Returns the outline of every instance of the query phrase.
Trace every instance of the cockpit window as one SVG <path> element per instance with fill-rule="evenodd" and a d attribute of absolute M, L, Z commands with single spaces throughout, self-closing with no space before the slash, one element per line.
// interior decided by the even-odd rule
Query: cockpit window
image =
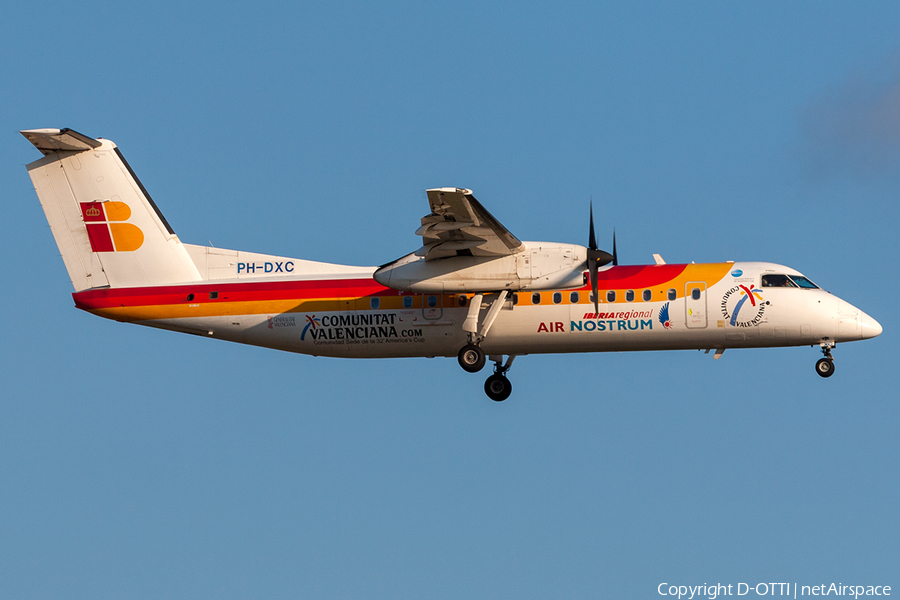
<path fill-rule="evenodd" d="M 784 275 L 770 274 L 762 275 L 762 281 L 761 283 L 762 287 L 797 287 L 788 276 Z"/>
<path fill-rule="evenodd" d="M 815 284 L 805 277 L 797 275 L 791 276 L 776 274 L 768 274 L 762 276 L 761 283 L 762 287 L 784 287 L 810 289 L 820 289 Z"/>
<path fill-rule="evenodd" d="M 801 276 L 790 276 L 791 280 L 798 285 L 798 287 L 806 289 L 819 289 L 819 287 L 811 281 L 805 277 Z"/>

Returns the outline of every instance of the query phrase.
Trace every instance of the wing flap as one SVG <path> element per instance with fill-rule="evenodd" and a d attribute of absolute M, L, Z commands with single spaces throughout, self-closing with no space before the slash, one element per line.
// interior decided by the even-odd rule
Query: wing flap
<path fill-rule="evenodd" d="M 526 247 L 474 198 L 471 190 L 456 188 L 435 188 L 426 191 L 432 213 L 422 218 L 420 227 L 415 233 L 423 237 L 423 246 L 416 254 L 430 260 L 461 255 L 492 257 L 507 256 L 521 251 Z"/>

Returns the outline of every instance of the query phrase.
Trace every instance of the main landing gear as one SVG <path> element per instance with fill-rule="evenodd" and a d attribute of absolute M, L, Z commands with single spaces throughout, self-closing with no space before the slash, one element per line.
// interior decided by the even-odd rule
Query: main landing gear
<path fill-rule="evenodd" d="M 470 373 L 475 373 L 481 370 L 486 365 L 486 358 L 482 349 L 477 345 L 469 343 L 460 350 L 458 354 L 458 361 L 461 367 L 466 371 Z"/>
<path fill-rule="evenodd" d="M 502 355 L 498 356 L 491 355 L 491 359 L 494 363 L 494 374 L 488 377 L 484 385 L 485 393 L 493 400 L 499 402 L 508 398 L 512 390 L 512 386 L 506 375 L 515 357 L 514 354 L 510 356 L 504 365 Z M 486 363 L 486 357 L 482 349 L 474 344 L 467 344 L 458 352 L 458 361 L 461 367 L 467 372 L 474 373 L 483 369 Z"/>
<path fill-rule="evenodd" d="M 499 402 L 508 398 L 512 390 L 512 386 L 506 375 L 516 355 L 511 355 L 504 365 L 502 355 L 498 356 L 491 355 L 491 359 L 494 363 L 494 374 L 488 377 L 484 385 L 485 393 L 493 400 Z M 482 349 L 474 344 L 468 344 L 459 351 L 458 360 L 461 367 L 467 372 L 474 373 L 483 369 L 486 363 L 486 357 Z"/>
<path fill-rule="evenodd" d="M 483 294 L 479 293 L 472 298 L 467 315 L 462 327 L 468 337 L 468 343 L 459 350 L 458 357 L 458 362 L 463 369 L 471 374 L 482 370 L 486 363 L 486 357 L 484 352 L 480 347 L 481 341 L 485 339 L 491 327 L 507 299 L 509 294 L 508 290 L 501 290 L 492 302 L 483 322 L 479 328 L 479 318 L 483 300 Z M 511 395 L 512 387 L 506 375 L 515 357 L 511 354 L 504 365 L 502 356 L 492 356 L 491 360 L 495 363 L 494 372 L 486 381 L 484 388 L 487 395 L 493 400 L 498 402 L 506 399 Z"/>
<path fill-rule="evenodd" d="M 835 370 L 833 358 L 831 354 L 831 349 L 836 345 L 832 342 L 823 342 L 821 345 L 824 358 L 820 359 L 816 362 L 815 368 L 818 375 L 824 378 L 832 376 Z"/>
<path fill-rule="evenodd" d="M 492 401 L 500 402 L 508 398 L 512 391 L 512 385 L 506 376 L 506 373 L 509 369 L 516 355 L 510 355 L 504 366 L 502 356 L 491 357 L 495 364 L 494 369 L 494 374 L 488 377 L 484 386 L 485 392 Z"/>

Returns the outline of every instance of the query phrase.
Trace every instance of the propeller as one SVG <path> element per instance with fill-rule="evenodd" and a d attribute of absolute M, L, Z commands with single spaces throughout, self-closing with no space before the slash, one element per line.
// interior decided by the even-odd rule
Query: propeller
<path fill-rule="evenodd" d="M 616 243 L 616 233 L 614 228 L 613 235 L 613 252 L 612 257 L 613 255 L 612 262 L 613 266 L 617 266 L 618 264 L 617 256 Z"/>
<path fill-rule="evenodd" d="M 610 263 L 617 264 L 617 259 L 615 247 L 615 234 L 614 232 L 613 253 L 612 255 L 605 251 L 598 249 L 595 236 L 592 203 L 591 201 L 590 212 L 590 218 L 589 241 L 587 252 L 587 263 L 595 310 L 595 314 L 599 312 L 598 271 L 599 267 L 603 266 Z"/>

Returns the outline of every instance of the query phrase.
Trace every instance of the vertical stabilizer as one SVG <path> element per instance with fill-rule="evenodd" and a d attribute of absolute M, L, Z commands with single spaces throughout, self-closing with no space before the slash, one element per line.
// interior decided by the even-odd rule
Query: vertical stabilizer
<path fill-rule="evenodd" d="M 37 129 L 22 132 L 45 156 L 27 166 L 36 191 L 76 291 L 99 287 L 139 287 L 199 281 L 202 277 L 188 253 L 112 141 L 93 139 L 68 129 Z"/>

